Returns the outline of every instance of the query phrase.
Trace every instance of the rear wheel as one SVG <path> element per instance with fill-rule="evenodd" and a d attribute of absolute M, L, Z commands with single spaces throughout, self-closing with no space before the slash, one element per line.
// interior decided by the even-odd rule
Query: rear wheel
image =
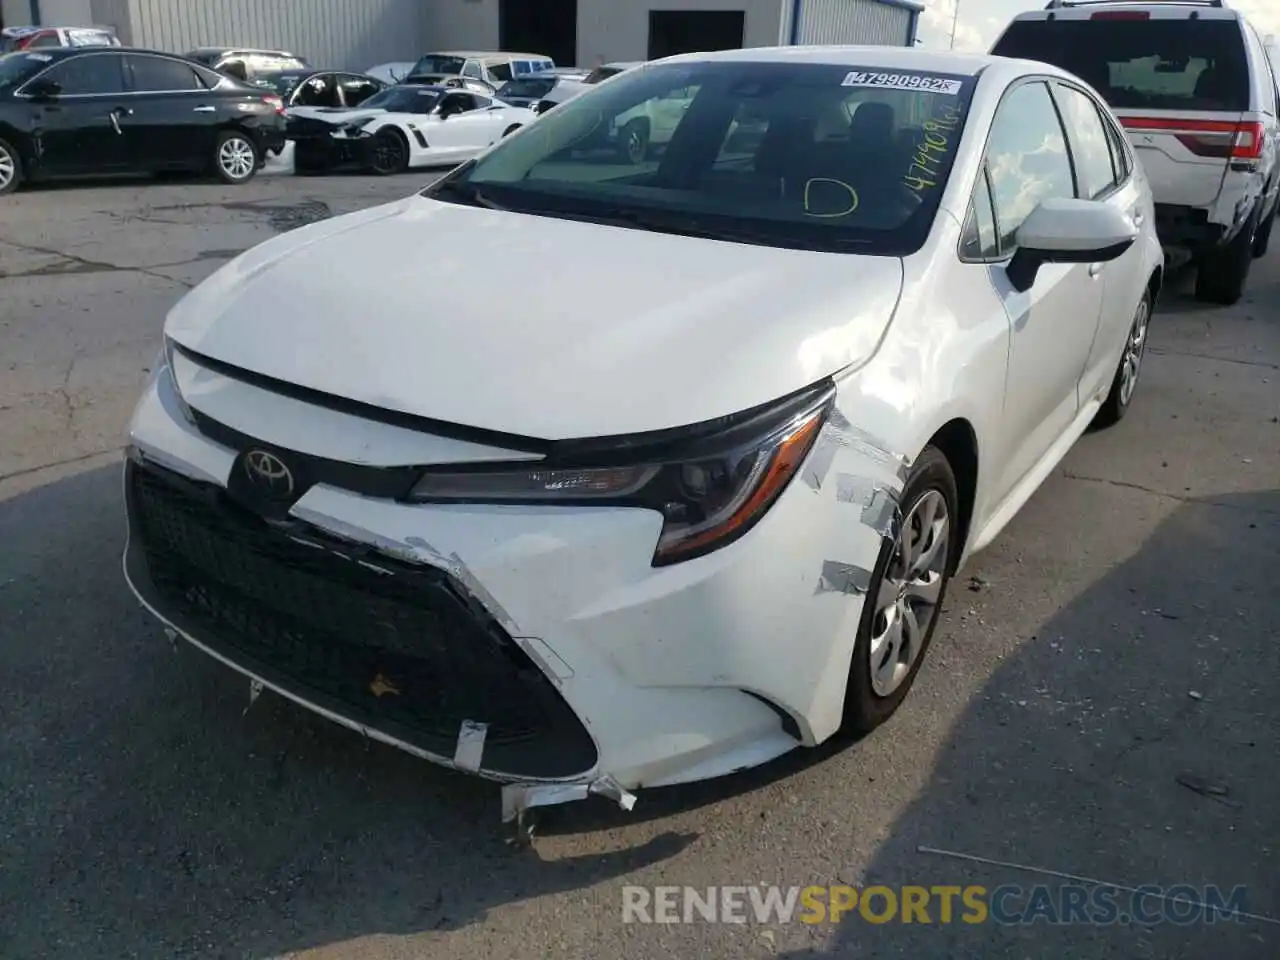
<path fill-rule="evenodd" d="M 4 140 L 0 140 L 0 196 L 16 190 L 21 183 L 23 178 L 21 161 L 16 149 Z"/>
<path fill-rule="evenodd" d="M 1275 223 L 1277 215 L 1280 215 L 1280 198 L 1278 198 L 1275 206 L 1263 219 L 1253 243 L 1252 255 L 1256 260 L 1265 256 L 1268 250 L 1269 242 Z"/>
<path fill-rule="evenodd" d="M 1113 425 L 1125 416 L 1134 396 L 1148 338 L 1152 304 L 1151 294 L 1147 292 L 1143 296 L 1135 312 L 1119 365 L 1115 374 L 1109 394 L 1093 420 L 1093 427 L 1104 428 Z"/>
<path fill-rule="evenodd" d="M 1196 300 L 1226 306 L 1234 305 L 1241 299 L 1254 258 L 1254 243 L 1260 227 L 1261 208 L 1258 207 L 1234 239 L 1227 244 L 1208 253 L 1198 262 L 1195 289 Z"/>
<path fill-rule="evenodd" d="M 844 725 L 848 733 L 868 733 L 890 717 L 906 697 L 921 666 L 936 627 L 948 583 L 959 555 L 960 539 L 957 484 L 951 466 L 941 451 L 931 445 L 917 458 L 900 498 L 901 510 L 892 534 L 885 539 L 867 591 L 852 660 L 845 702 Z"/>
<path fill-rule="evenodd" d="M 404 135 L 394 128 L 384 128 L 376 133 L 371 147 L 370 166 L 373 173 L 384 176 L 404 172 L 409 166 L 409 145 Z"/>
<path fill-rule="evenodd" d="M 252 140 L 240 130 L 228 130 L 222 132 L 215 141 L 214 156 L 214 168 L 216 173 L 224 182 L 232 184 L 242 184 L 253 178 L 259 167 L 258 149 Z"/>
<path fill-rule="evenodd" d="M 648 127 L 644 120 L 637 118 L 628 122 L 618 133 L 618 151 L 621 158 L 627 162 L 637 165 L 643 161 L 648 151 L 649 139 L 649 132 Z"/>

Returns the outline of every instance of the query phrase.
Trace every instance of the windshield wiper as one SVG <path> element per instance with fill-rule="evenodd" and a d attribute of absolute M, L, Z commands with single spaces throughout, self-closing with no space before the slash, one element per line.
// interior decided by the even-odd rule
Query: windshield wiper
<path fill-rule="evenodd" d="M 787 247 L 817 251 L 845 249 L 867 245 L 869 241 L 835 235 L 819 238 L 788 233 L 783 228 L 777 231 L 757 229 L 739 225 L 710 225 L 695 217 L 686 214 L 636 210 L 622 210 L 600 215 L 562 214 L 577 219 L 687 237 L 778 247 Z"/>
<path fill-rule="evenodd" d="M 446 180 L 434 185 L 431 189 L 431 196 L 437 196 L 467 205 L 482 207 L 493 210 L 503 211 L 507 209 L 488 198 L 474 185 L 466 181 L 458 180 Z"/>

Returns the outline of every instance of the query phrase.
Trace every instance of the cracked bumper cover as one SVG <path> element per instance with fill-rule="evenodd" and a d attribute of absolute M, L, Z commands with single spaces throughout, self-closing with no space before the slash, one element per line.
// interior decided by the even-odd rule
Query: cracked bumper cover
<path fill-rule="evenodd" d="M 824 587 L 821 574 L 832 561 L 870 571 L 885 533 L 862 518 L 883 510 L 857 509 L 841 474 L 852 470 L 879 491 L 899 489 L 901 468 L 838 423 L 831 427 L 820 470 L 793 484 L 747 538 L 704 557 L 660 569 L 649 565 L 661 518 L 647 510 L 558 508 L 541 511 L 400 504 L 321 485 L 312 488 L 290 509 L 290 529 L 349 555 L 334 562 L 418 568 L 446 576 L 485 611 L 571 717 L 564 729 L 579 725 L 591 747 L 546 751 L 538 764 L 521 761 L 518 745 L 502 744 L 501 702 L 486 716 L 482 695 L 456 716 L 473 723 L 464 750 L 459 723 L 447 745 L 439 735 L 430 743 L 377 713 L 364 715 L 341 696 L 332 696 L 246 654 L 158 589 L 138 529 L 139 511 L 134 503 L 124 570 L 137 596 L 154 615 L 202 650 L 272 690 L 343 725 L 436 763 L 504 783 L 504 816 L 527 808 L 603 794 L 629 808 L 635 789 L 707 779 L 757 765 L 799 746 L 820 743 L 839 728 L 849 661 L 863 602 L 859 590 Z M 202 435 L 182 414 L 182 403 L 165 377 L 149 384 L 130 426 L 131 459 L 176 476 L 216 497 L 226 487 L 239 453 Z M 380 425 L 363 423 L 360 442 L 376 448 Z M 480 751 L 475 750 L 476 725 L 486 726 Z M 332 416 L 308 407 L 305 416 Z M 376 678 L 360 676 L 362 690 Z"/>

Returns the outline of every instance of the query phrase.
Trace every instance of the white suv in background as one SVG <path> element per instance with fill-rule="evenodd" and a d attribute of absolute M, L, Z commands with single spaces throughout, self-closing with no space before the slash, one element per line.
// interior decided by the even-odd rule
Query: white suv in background
<path fill-rule="evenodd" d="M 1151 182 L 1156 205 L 1157 231 L 1172 260 L 1191 259 L 1197 265 L 1196 296 L 1202 301 L 1228 305 L 1241 299 L 1252 260 L 1265 254 L 1280 201 L 1280 121 L 1277 116 L 1280 91 L 1264 43 L 1247 19 L 1218 0 L 1142 3 L 1101 0 L 1050 0 L 1047 8 L 1018 15 L 993 47 L 992 54 L 1049 63 L 1074 73 L 1094 87 L 1122 121 Z"/>

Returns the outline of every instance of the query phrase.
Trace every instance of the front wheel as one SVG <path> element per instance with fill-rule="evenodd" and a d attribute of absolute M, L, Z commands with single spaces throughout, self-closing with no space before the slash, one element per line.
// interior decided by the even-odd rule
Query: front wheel
<path fill-rule="evenodd" d="M 851 664 L 844 711 L 844 729 L 855 734 L 866 734 L 886 721 L 896 711 L 913 685 L 936 627 L 948 584 L 960 551 L 960 537 L 957 484 L 951 466 L 941 451 L 931 445 L 916 459 L 900 499 L 900 509 L 890 535 L 885 538 L 867 590 Z"/>
<path fill-rule="evenodd" d="M 392 127 L 377 132 L 371 145 L 370 168 L 375 174 L 384 176 L 404 172 L 409 166 L 409 147 L 406 138 Z"/>
<path fill-rule="evenodd" d="M 1147 344 L 1152 306 L 1152 295 L 1147 290 L 1136 308 L 1122 354 L 1109 394 L 1093 420 L 1093 427 L 1104 428 L 1114 425 L 1125 416 L 1135 394 L 1142 362 Z"/>
<path fill-rule="evenodd" d="M 4 140 L 0 140 L 0 196 L 16 190 L 21 183 L 23 178 L 21 161 L 16 149 Z"/>
<path fill-rule="evenodd" d="M 253 178 L 259 168 L 259 153 L 256 144 L 243 132 L 236 130 L 229 130 L 221 133 L 216 140 L 214 154 L 214 164 L 215 172 L 222 181 L 231 184 L 242 184 Z"/>
<path fill-rule="evenodd" d="M 649 133 L 646 123 L 640 119 L 634 119 L 625 124 L 618 134 L 618 151 L 621 159 L 632 164 L 639 164 L 644 160 L 647 154 L 649 145 Z"/>

